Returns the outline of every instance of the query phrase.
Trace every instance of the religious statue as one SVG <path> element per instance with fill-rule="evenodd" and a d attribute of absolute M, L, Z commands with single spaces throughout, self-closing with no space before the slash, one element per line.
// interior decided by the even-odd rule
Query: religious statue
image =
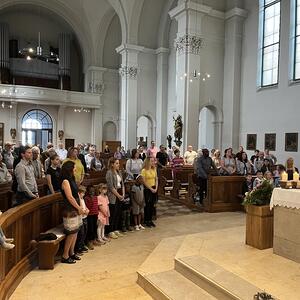
<path fill-rule="evenodd" d="M 16 133 L 17 133 L 15 128 L 11 128 L 10 131 L 11 138 L 14 140 L 16 139 Z"/>
<path fill-rule="evenodd" d="M 177 146 L 180 147 L 182 143 L 181 138 L 182 140 L 182 132 L 183 126 L 182 117 L 181 115 L 177 115 L 179 116 L 175 119 L 173 116 L 174 124 L 174 135 L 175 139 L 174 141 Z"/>
<path fill-rule="evenodd" d="M 170 135 L 168 135 L 166 139 L 167 139 L 168 143 L 168 148 L 171 149 L 172 145 L 172 136 Z"/>
<path fill-rule="evenodd" d="M 63 130 L 59 130 L 58 132 L 58 136 L 60 140 L 62 140 L 64 136 L 64 131 Z"/>

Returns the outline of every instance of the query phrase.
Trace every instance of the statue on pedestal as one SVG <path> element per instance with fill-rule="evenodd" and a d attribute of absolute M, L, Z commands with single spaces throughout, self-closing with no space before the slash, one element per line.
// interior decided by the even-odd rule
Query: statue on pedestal
<path fill-rule="evenodd" d="M 58 133 L 59 140 L 62 140 L 64 136 L 64 131 L 63 130 L 59 130 Z"/>
<path fill-rule="evenodd" d="M 174 141 L 175 143 L 179 148 L 182 144 L 182 140 L 181 142 L 182 136 L 182 132 L 183 126 L 182 117 L 181 115 L 177 115 L 179 116 L 175 119 L 173 116 L 174 124 L 174 134 L 175 139 Z"/>

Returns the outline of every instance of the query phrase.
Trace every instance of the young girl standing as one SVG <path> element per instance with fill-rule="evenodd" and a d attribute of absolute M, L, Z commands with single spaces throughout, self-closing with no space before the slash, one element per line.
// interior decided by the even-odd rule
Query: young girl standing
<path fill-rule="evenodd" d="M 109 223 L 110 212 L 109 209 L 109 200 L 107 194 L 107 185 L 105 184 L 100 184 L 99 191 L 99 196 L 97 197 L 98 201 L 98 206 L 99 210 L 98 217 L 98 226 L 97 231 L 98 241 L 102 243 L 104 243 L 109 240 L 109 239 L 105 237 L 105 226 L 110 224 Z"/>

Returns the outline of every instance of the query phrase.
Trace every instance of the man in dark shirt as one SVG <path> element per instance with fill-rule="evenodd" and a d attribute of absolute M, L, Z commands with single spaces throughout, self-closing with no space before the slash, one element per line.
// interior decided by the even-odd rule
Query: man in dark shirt
<path fill-rule="evenodd" d="M 169 160 L 168 153 L 167 155 L 166 149 L 164 145 L 161 145 L 160 147 L 160 151 L 156 153 L 157 162 L 157 166 L 158 176 L 160 171 L 160 170 L 166 166 L 168 164 Z"/>

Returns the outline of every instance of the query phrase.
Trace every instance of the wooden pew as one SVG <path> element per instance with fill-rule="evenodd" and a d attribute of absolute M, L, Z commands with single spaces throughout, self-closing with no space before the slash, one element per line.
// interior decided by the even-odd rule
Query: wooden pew
<path fill-rule="evenodd" d="M 221 212 L 236 211 L 243 210 L 243 206 L 241 204 L 241 199 L 237 196 L 243 193 L 242 192 L 243 184 L 245 180 L 245 176 L 209 176 L 208 182 L 207 195 L 206 199 L 204 199 L 204 207 L 205 211 L 212 212 Z"/>
<path fill-rule="evenodd" d="M 183 167 L 175 173 L 173 185 L 173 188 L 171 192 L 171 197 L 178 199 L 179 199 L 182 194 L 186 195 L 188 190 L 189 180 L 189 174 L 193 174 L 194 172 L 194 168 L 191 166 L 185 166 Z"/>
<path fill-rule="evenodd" d="M 173 178 L 172 169 L 171 167 L 161 168 L 158 180 L 158 194 L 164 196 L 165 196 L 166 193 L 171 191 L 173 188 Z"/>
<path fill-rule="evenodd" d="M 37 264 L 37 250 L 36 245 L 33 241 L 38 237 L 40 233 L 44 232 L 62 223 L 63 202 L 61 194 L 59 193 L 30 201 L 27 203 L 10 209 L 0 216 L 0 224 L 6 235 L 15 239 L 15 248 L 11 250 L 7 251 L 0 249 L 0 299 L 8 299 L 20 282 Z"/>
<path fill-rule="evenodd" d="M 4 183 L 0 184 L 0 210 L 4 212 L 5 211 L 12 207 L 12 201 L 13 193 L 11 189 L 11 183 Z"/>

